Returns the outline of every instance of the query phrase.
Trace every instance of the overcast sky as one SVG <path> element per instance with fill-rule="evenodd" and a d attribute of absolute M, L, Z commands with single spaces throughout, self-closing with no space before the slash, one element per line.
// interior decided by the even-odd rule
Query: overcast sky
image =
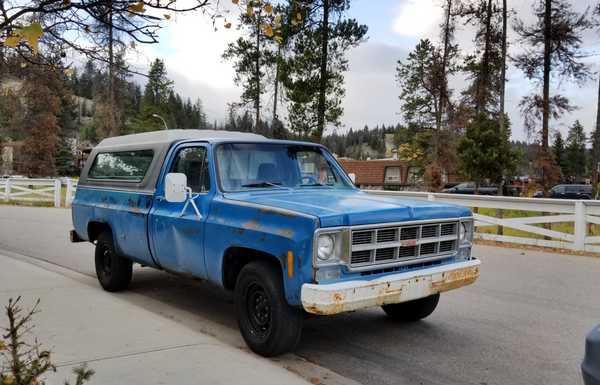
<path fill-rule="evenodd" d="M 441 0 L 352 0 L 349 16 L 369 26 L 368 41 L 348 53 L 350 67 L 345 76 L 346 90 L 342 130 L 380 124 L 395 124 L 400 122 L 399 89 L 394 79 L 397 60 L 405 58 L 407 53 L 412 50 L 420 38 L 438 39 L 440 22 L 442 17 Z M 222 60 L 221 55 L 228 43 L 235 40 L 239 33 L 233 28 L 229 30 L 222 28 L 215 32 L 209 19 L 197 14 L 173 18 L 161 32 L 160 44 L 142 47 L 140 53 L 130 58 L 137 66 L 144 67 L 156 57 L 164 58 L 171 79 L 175 81 L 175 91 L 192 98 L 201 98 L 210 121 L 224 121 L 226 116 L 226 104 L 238 100 L 240 91 L 233 82 L 234 73 L 230 63 Z M 588 133 L 592 131 L 596 116 L 597 84 L 595 80 L 589 82 L 582 87 L 566 82 L 560 84 L 555 80 L 553 85 L 572 100 L 579 109 L 557 122 L 552 122 L 551 127 L 565 134 L 574 120 L 579 119 Z M 522 127 L 522 120 L 517 105 L 522 96 L 527 94 L 535 87 L 515 69 L 510 67 L 507 74 L 507 109 L 512 122 L 513 138 L 521 140 L 528 139 Z M 534 0 L 509 1 L 509 6 L 515 9 L 517 16 L 527 21 L 532 21 L 531 7 Z M 466 52 L 472 48 L 472 32 L 467 28 L 460 28 L 457 32 L 457 42 Z M 599 34 L 591 32 L 586 35 L 585 48 L 587 52 L 600 52 Z M 591 2 L 585 0 L 573 0 L 575 9 L 581 11 Z M 593 71 L 598 71 L 595 62 L 600 62 L 600 56 L 587 59 Z M 465 85 L 460 79 L 453 79 L 451 85 L 458 90 Z M 510 49 L 511 53 L 515 53 L 519 46 L 515 43 Z M 517 37 L 511 32 L 509 39 L 513 40 Z"/>

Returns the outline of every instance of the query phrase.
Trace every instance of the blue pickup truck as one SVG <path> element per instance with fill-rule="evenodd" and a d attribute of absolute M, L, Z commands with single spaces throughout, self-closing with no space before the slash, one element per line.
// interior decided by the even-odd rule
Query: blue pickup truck
<path fill-rule="evenodd" d="M 419 320 L 431 314 L 438 304 L 440 293 L 473 283 L 479 276 L 480 261 L 471 256 L 473 221 L 471 211 L 461 206 L 370 194 L 354 187 L 350 178 L 326 148 L 317 144 L 293 141 L 271 140 L 257 134 L 206 130 L 170 130 L 107 138 L 93 149 L 82 171 L 72 209 L 73 230 L 70 235 L 73 242 L 89 241 L 95 245 L 95 267 L 100 285 L 107 291 L 126 290 L 132 279 L 132 264 L 136 263 L 178 274 L 209 280 L 234 293 L 236 315 L 243 338 L 253 351 L 264 356 L 272 356 L 293 350 L 299 341 L 306 314 L 327 315 L 378 306 L 394 321 L 407 322 Z"/>

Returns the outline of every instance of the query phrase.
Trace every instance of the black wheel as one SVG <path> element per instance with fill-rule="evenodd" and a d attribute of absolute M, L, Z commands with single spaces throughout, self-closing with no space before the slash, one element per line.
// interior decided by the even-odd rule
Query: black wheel
<path fill-rule="evenodd" d="M 405 322 L 412 322 L 420 320 L 432 314 L 439 302 L 440 293 L 427 297 L 402 303 L 395 304 L 383 305 L 382 308 L 388 316 L 394 320 Z"/>
<path fill-rule="evenodd" d="M 235 301 L 238 324 L 244 340 L 251 350 L 260 355 L 267 357 L 274 356 L 294 350 L 299 341 L 301 335 L 303 319 L 303 312 L 299 309 L 290 306 L 285 300 L 281 274 L 277 267 L 265 261 L 254 261 L 244 266 L 238 277 L 235 288 Z"/>
<path fill-rule="evenodd" d="M 126 289 L 130 284 L 132 277 L 132 262 L 118 255 L 115 250 L 112 235 L 110 231 L 105 231 L 98 236 L 95 251 L 95 265 L 97 277 L 104 290 L 112 292 L 120 291 Z"/>

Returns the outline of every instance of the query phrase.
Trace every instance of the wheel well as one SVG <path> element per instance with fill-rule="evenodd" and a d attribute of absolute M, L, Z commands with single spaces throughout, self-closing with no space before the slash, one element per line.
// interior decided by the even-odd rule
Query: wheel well
<path fill-rule="evenodd" d="M 90 222 L 89 221 L 87 230 L 88 234 L 88 238 L 90 242 L 92 242 L 96 241 L 98 237 L 102 232 L 107 231 L 111 231 L 111 227 L 106 223 L 100 222 Z"/>
<path fill-rule="evenodd" d="M 240 272 L 245 265 L 256 260 L 264 260 L 274 265 L 281 270 L 281 266 L 278 260 L 274 255 L 253 249 L 240 247 L 230 247 L 225 253 L 223 260 L 223 281 L 224 287 L 228 290 L 233 290 Z"/>

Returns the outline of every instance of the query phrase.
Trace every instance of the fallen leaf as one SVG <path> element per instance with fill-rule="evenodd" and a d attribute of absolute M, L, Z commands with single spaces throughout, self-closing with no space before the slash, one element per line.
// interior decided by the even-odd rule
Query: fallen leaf
<path fill-rule="evenodd" d="M 239 0 L 232 0 L 232 3 L 236 5 L 239 4 Z"/>
<path fill-rule="evenodd" d="M 167 14 L 164 14 L 164 18 L 167 20 L 170 20 L 171 19 L 171 15 Z"/>
<path fill-rule="evenodd" d="M 224 26 L 226 29 L 230 29 L 232 25 L 231 22 L 228 22 L 224 24 Z"/>
<path fill-rule="evenodd" d="M 267 3 L 264 8 L 264 9 L 267 14 L 271 14 L 273 11 L 273 6 L 269 3 Z"/>

